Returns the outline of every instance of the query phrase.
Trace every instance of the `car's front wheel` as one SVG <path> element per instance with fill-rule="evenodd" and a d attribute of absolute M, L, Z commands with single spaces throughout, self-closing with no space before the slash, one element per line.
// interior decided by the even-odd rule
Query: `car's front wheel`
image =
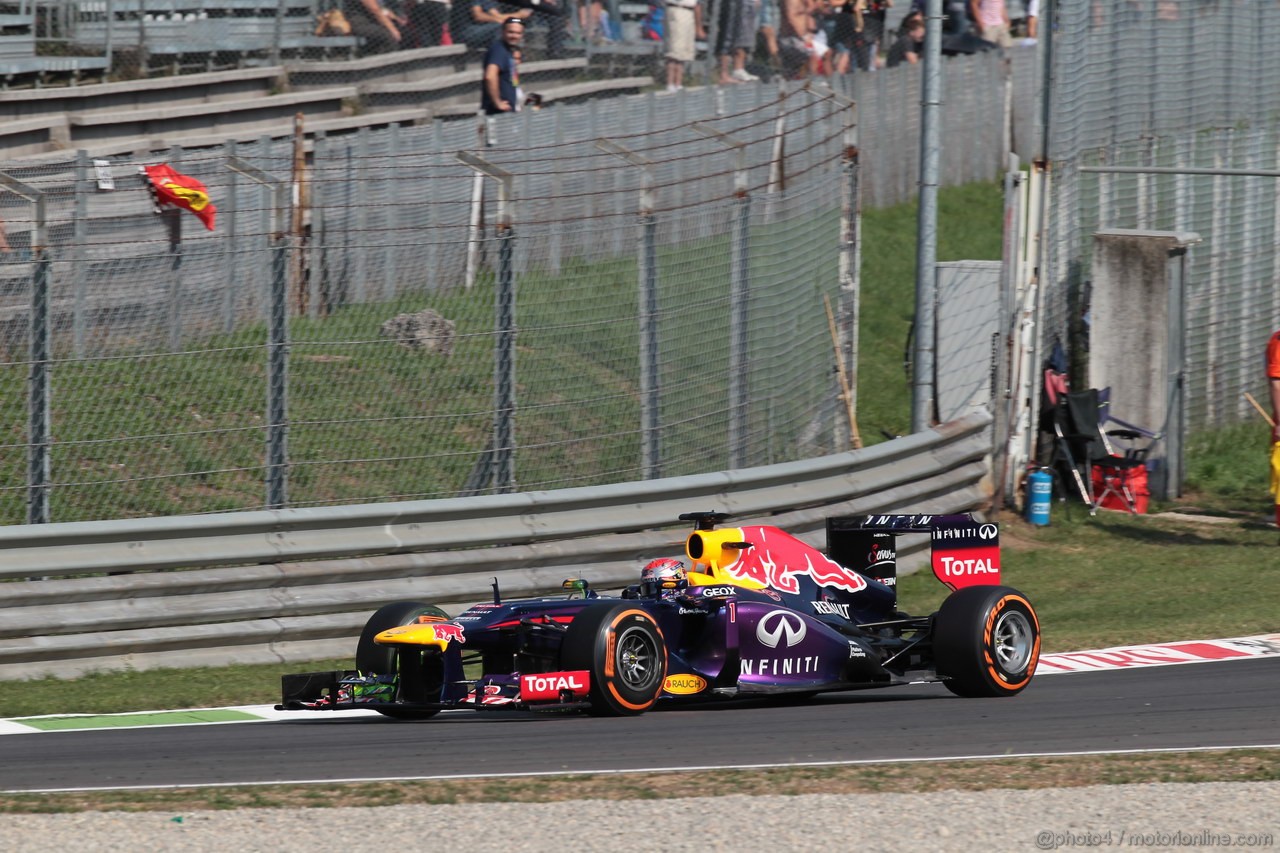
<path fill-rule="evenodd" d="M 449 617 L 444 611 L 435 606 L 418 602 L 403 601 L 386 605 L 374 613 L 366 623 L 357 646 L 356 667 L 363 675 L 398 673 L 398 699 L 403 702 L 422 703 L 438 701 L 443 687 L 443 659 L 438 651 L 401 650 L 375 643 L 373 638 L 382 631 L 416 622 L 419 616 Z M 399 719 L 426 719 L 438 713 L 438 709 L 411 709 L 391 704 L 384 706 L 373 704 L 372 708 L 382 715 Z"/>
<path fill-rule="evenodd" d="M 640 714 L 652 707 L 657 699 L 666 675 L 666 649 L 661 630 L 650 614 L 630 604 L 604 603 L 587 608 L 574 619 L 565 635 L 560 654 L 561 668 L 566 671 L 585 670 L 589 672 L 591 713 L 598 716 L 624 716 Z"/>
<path fill-rule="evenodd" d="M 1017 590 L 1001 586 L 974 586 L 957 590 L 945 600 L 934 618 L 933 642 L 937 673 L 951 692 L 963 697 L 991 697 L 1015 695 L 1031 682 L 1038 663 L 1041 639 L 1038 619 L 1030 602 Z"/>

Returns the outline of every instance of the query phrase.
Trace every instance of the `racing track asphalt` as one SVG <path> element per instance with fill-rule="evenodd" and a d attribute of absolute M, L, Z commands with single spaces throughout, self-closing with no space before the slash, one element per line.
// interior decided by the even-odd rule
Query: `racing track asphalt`
<path fill-rule="evenodd" d="M 0 790 L 24 790 L 374 779 L 856 761 L 1259 745 L 1280 743 L 1280 658 L 1059 675 L 1040 679 L 1013 699 L 959 699 L 938 685 L 915 685 L 883 690 L 821 696 L 796 706 L 741 702 L 700 709 L 665 710 L 627 719 L 470 712 L 447 713 L 426 722 L 401 722 L 367 716 L 263 723 L 50 733 L 2 738 Z"/>

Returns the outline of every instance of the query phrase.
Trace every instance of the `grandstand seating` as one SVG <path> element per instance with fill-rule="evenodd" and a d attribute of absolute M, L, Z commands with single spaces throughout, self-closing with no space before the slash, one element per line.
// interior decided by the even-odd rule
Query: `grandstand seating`
<path fill-rule="evenodd" d="M 479 102 L 479 67 L 470 70 L 447 74 L 437 74 L 421 79 L 366 83 L 361 89 L 365 103 L 375 109 L 431 104 L 435 105 L 472 104 L 473 111 Z M 582 58 L 547 60 L 522 63 L 520 69 L 521 86 L 527 91 L 539 91 L 547 85 L 574 79 L 587 69 L 587 61 Z"/>
<path fill-rule="evenodd" d="M 295 90 L 340 85 L 355 85 L 371 82 L 414 81 L 446 71 L 464 71 L 469 52 L 464 44 L 404 50 L 368 56 L 352 60 L 312 61 L 298 61 L 287 63 L 285 67 L 290 87 Z"/>
<path fill-rule="evenodd" d="M 0 86 L 6 88 L 18 79 L 31 78 L 37 83 L 42 83 L 53 75 L 66 76 L 74 82 L 85 72 L 103 71 L 107 64 L 105 57 L 53 56 L 37 56 L 33 14 L 0 14 Z"/>
<path fill-rule="evenodd" d="M 109 39 L 114 50 L 129 49 L 137 51 L 145 67 L 157 56 L 172 71 L 194 68 L 238 67 L 293 56 L 319 57 L 354 56 L 359 40 L 352 36 L 314 36 L 318 0 L 132 0 L 112 0 L 109 21 L 106 0 L 90 0 L 79 4 L 71 38 L 80 45 L 104 49 Z"/>
<path fill-rule="evenodd" d="M 73 112 L 116 110 L 121 111 L 162 106 L 176 106 L 200 103 L 215 103 L 266 94 L 274 88 L 278 88 L 285 72 L 282 67 L 262 67 L 197 74 L 181 75 L 72 87 L 11 89 L 0 92 L 0 113 L 13 118 L 37 117 Z"/>
<path fill-rule="evenodd" d="M 359 91 L 353 87 L 335 87 L 327 89 L 253 97 L 210 104 L 203 103 L 180 106 L 163 106 L 125 111 L 117 110 L 96 110 L 70 114 L 68 120 L 73 145 L 123 137 L 165 137 L 193 132 L 226 134 L 234 130 L 260 126 L 264 123 L 288 124 L 299 111 L 313 117 L 334 118 L 349 114 Z"/>
<path fill-rule="evenodd" d="M 151 77 L 95 85 L 0 89 L 0 110 L 9 120 L 0 124 L 0 158 L 29 157 L 75 148 L 97 157 L 160 151 L 172 146 L 209 147 L 231 140 L 243 141 L 292 135 L 294 115 L 303 113 L 305 135 L 349 133 L 360 128 L 423 123 L 434 117 L 452 118 L 475 115 L 479 102 L 480 54 L 459 44 L 399 51 L 356 58 L 297 55 L 272 66 L 260 53 L 248 56 L 249 67 Z M 315 5 L 329 0 L 112 0 L 112 48 L 118 60 L 130 50 L 126 31 L 130 26 L 135 51 L 143 44 L 141 26 L 154 36 L 162 25 L 174 33 L 236 22 L 275 26 L 277 9 L 281 20 L 304 20 L 310 28 Z M 540 93 L 551 104 L 643 89 L 653 81 L 642 76 L 592 81 L 586 57 L 540 61 L 536 28 L 521 73 L 525 90 Z M 77 33 L 106 35 L 106 0 L 82 0 L 75 5 Z M 31 16 L 0 16 L 0 26 L 13 23 L 12 32 L 33 44 Z M 205 33 L 200 44 L 169 39 L 168 50 L 202 45 L 206 50 L 228 46 Z M 238 47 L 264 49 L 264 40 L 252 41 L 246 28 Z"/>

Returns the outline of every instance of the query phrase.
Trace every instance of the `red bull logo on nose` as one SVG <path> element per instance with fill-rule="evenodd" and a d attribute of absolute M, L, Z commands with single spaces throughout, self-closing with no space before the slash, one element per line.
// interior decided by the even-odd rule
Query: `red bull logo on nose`
<path fill-rule="evenodd" d="M 795 594 L 799 592 L 798 576 L 809 576 L 817 585 L 840 589 L 849 592 L 858 592 L 866 588 L 867 582 L 860 574 L 840 565 L 805 543 L 775 528 L 757 527 L 743 527 L 742 531 L 744 540 L 753 543 L 753 547 L 742 550 L 737 560 L 723 567 L 723 571 L 735 579 L 757 582 L 782 592 Z"/>
<path fill-rule="evenodd" d="M 463 645 L 466 642 L 462 626 L 454 623 L 443 622 L 433 624 L 432 627 L 434 634 L 436 640 L 444 642 L 456 642 Z"/>

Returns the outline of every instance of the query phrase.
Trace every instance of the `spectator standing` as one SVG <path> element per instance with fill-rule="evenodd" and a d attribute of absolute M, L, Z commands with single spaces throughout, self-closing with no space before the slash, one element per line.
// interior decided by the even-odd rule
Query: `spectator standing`
<path fill-rule="evenodd" d="M 995 44 L 1003 48 L 1011 47 L 1010 21 L 1005 0 L 970 0 L 970 12 L 979 36 L 984 40 Z"/>
<path fill-rule="evenodd" d="M 343 11 L 350 24 L 352 35 L 362 38 L 363 42 L 361 50 L 363 54 L 380 54 L 398 49 L 401 41 L 400 27 L 406 23 L 405 19 L 384 7 L 376 0 L 344 0 Z"/>
<path fill-rule="evenodd" d="M 443 44 L 445 27 L 450 18 L 450 0 L 416 0 L 407 9 L 407 33 L 402 34 L 401 46 L 405 48 L 428 47 Z"/>
<path fill-rule="evenodd" d="M 778 39 L 779 0 L 762 0 L 761 5 L 759 23 L 759 34 L 765 46 L 769 66 L 776 71 L 781 70 L 781 66 Z"/>
<path fill-rule="evenodd" d="M 1028 0 L 1026 7 L 1026 16 L 1025 20 L 1026 30 L 1026 34 L 1023 41 L 1023 46 L 1035 46 L 1038 36 L 1038 14 L 1039 0 Z"/>
<path fill-rule="evenodd" d="M 524 35 L 525 21 L 523 17 L 509 15 L 501 25 L 501 36 L 493 41 L 484 57 L 483 70 L 481 108 L 487 116 L 516 111 L 518 107 L 519 76 L 517 55 Z"/>
<path fill-rule="evenodd" d="M 830 71 L 835 74 L 846 74 L 852 69 L 852 55 L 861 36 L 864 26 L 863 14 L 867 0 L 848 0 L 827 10 L 830 27 L 828 34 L 828 45 L 830 49 Z"/>
<path fill-rule="evenodd" d="M 945 35 L 956 36 L 967 36 L 971 34 L 972 25 L 969 18 L 967 0 L 944 0 L 943 6 L 944 14 L 943 31 Z M 923 4 L 920 13 L 924 14 Z"/>
<path fill-rule="evenodd" d="M 879 51 L 884 38 L 887 9 L 892 6 L 892 0 L 859 0 L 862 7 L 861 16 L 861 29 L 855 42 L 854 60 L 858 69 L 866 71 L 875 70 L 879 64 Z"/>
<path fill-rule="evenodd" d="M 602 27 L 602 19 L 604 11 L 603 0 L 580 0 L 578 11 L 579 25 L 584 41 L 594 44 L 599 44 L 606 40 Z"/>
<path fill-rule="evenodd" d="M 1280 331 L 1277 331 L 1270 337 L 1266 351 L 1266 371 L 1272 408 L 1272 443 L 1280 441 Z"/>
<path fill-rule="evenodd" d="M 565 55 L 565 45 L 568 38 L 568 21 L 569 13 L 567 7 L 563 4 L 566 0 L 532 0 L 533 6 L 541 14 L 532 21 L 544 20 L 548 28 L 545 57 L 551 59 L 560 58 Z"/>
<path fill-rule="evenodd" d="M 726 84 L 756 81 L 760 79 L 746 70 L 745 63 L 749 51 L 755 50 L 761 0 L 722 0 L 716 54 L 719 59 L 719 83 Z M 730 72 L 730 63 L 734 66 Z"/>
<path fill-rule="evenodd" d="M 1271 335 L 1266 350 L 1266 376 L 1268 382 L 1272 413 L 1270 458 L 1271 476 L 1271 489 L 1275 502 L 1276 525 L 1280 528 L 1280 330 Z"/>
<path fill-rule="evenodd" d="M 683 87 L 683 78 L 686 64 L 693 61 L 696 55 L 696 39 L 706 39 L 699 0 L 665 0 L 664 30 L 667 92 L 680 91 Z"/>
<path fill-rule="evenodd" d="M 825 44 L 820 46 L 816 38 L 817 28 L 810 0 L 781 0 L 781 17 L 779 47 L 784 76 L 789 79 L 820 74 L 823 57 L 827 52 Z"/>
<path fill-rule="evenodd" d="M 900 27 L 898 37 L 888 50 L 886 63 L 888 68 L 892 68 L 904 63 L 913 64 L 919 62 L 923 54 L 923 44 L 925 36 L 925 25 L 923 17 L 917 13 L 913 12 L 904 19 Z"/>

